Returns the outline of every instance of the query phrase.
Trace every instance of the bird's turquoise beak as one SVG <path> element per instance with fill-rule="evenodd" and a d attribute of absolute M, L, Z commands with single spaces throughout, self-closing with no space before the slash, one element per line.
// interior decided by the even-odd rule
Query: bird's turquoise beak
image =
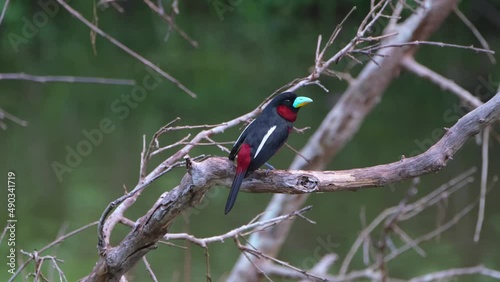
<path fill-rule="evenodd" d="M 303 96 L 299 96 L 294 100 L 293 107 L 295 108 L 299 108 L 308 104 L 312 102 L 313 102 L 313 100 L 307 97 Z"/>

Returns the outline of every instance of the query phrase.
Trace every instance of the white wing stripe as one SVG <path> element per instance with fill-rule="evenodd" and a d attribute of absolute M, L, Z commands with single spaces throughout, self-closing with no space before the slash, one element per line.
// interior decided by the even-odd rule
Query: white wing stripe
<path fill-rule="evenodd" d="M 244 133 L 255 120 L 255 118 L 251 123 L 246 126 L 248 127 L 245 127 L 245 128 L 237 139 L 233 145 L 233 147 L 239 142 Z"/>
<path fill-rule="evenodd" d="M 275 130 L 277 126 L 276 125 L 272 127 L 271 127 L 263 138 L 263 139 L 259 145 L 255 154 L 254 158 L 256 158 L 259 153 L 263 147 L 267 140 Z"/>

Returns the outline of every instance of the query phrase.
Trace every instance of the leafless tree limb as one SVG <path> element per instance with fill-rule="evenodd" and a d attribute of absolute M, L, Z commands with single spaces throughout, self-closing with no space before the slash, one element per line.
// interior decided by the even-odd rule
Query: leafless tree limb
<path fill-rule="evenodd" d="M 73 236 L 85 230 L 98 224 L 98 222 L 96 221 L 81 227 L 69 233 L 62 236 L 61 236 L 54 241 L 37 251 L 37 254 L 40 254 L 56 245 L 60 244 L 62 242 L 68 238 Z M 16 271 L 9 279 L 8 282 L 12 282 L 19 274 L 29 263 L 33 261 L 33 257 L 30 256 Z"/>
<path fill-rule="evenodd" d="M 64 282 L 62 281 L 68 282 L 68 281 L 64 273 L 61 269 L 58 264 L 58 262 L 63 262 L 63 261 L 53 256 L 39 256 L 39 252 L 35 251 L 33 253 L 29 253 L 25 251 L 21 250 L 20 252 L 23 254 L 28 256 L 29 258 L 35 262 L 35 269 L 34 273 L 29 273 L 28 276 L 33 276 L 33 278 L 34 282 L 44 281 L 48 281 L 48 279 L 44 277 L 43 273 L 41 272 L 42 268 L 43 265 L 46 260 L 51 261 L 53 266 L 57 271 L 59 275 L 59 281 Z"/>
<path fill-rule="evenodd" d="M 192 235 L 185 233 L 179 233 L 177 234 L 169 233 L 162 237 L 166 240 L 179 239 L 187 240 L 205 249 L 209 244 L 216 242 L 223 242 L 228 239 L 233 239 L 240 236 L 247 236 L 252 233 L 261 231 L 271 226 L 273 226 L 287 220 L 303 214 L 311 209 L 313 207 L 309 206 L 302 209 L 283 216 L 264 221 L 258 221 L 243 225 L 226 233 L 221 235 L 204 238 L 197 238 Z"/>
<path fill-rule="evenodd" d="M 394 259 L 403 253 L 412 248 L 412 245 L 417 245 L 425 241 L 427 241 L 440 235 L 447 230 L 458 223 L 463 217 L 473 210 L 478 201 L 475 201 L 465 207 L 451 219 L 430 232 L 414 240 L 410 244 L 406 244 L 399 248 L 393 251 L 385 257 L 384 261 L 387 262 Z"/>
<path fill-rule="evenodd" d="M 382 49 L 377 52 L 382 56 L 373 58 L 378 64 L 369 62 L 348 88 L 320 125 L 301 152 L 311 162 L 307 163 L 296 157 L 290 168 L 295 169 L 301 169 L 322 170 L 332 158 L 352 137 L 357 131 L 364 118 L 378 102 L 382 94 L 392 80 L 399 73 L 401 58 L 416 53 L 416 48 L 410 46 L 406 48 L 394 48 Z M 414 41 L 425 41 L 441 24 L 457 3 L 457 0 L 437 0 L 433 1 L 424 1 L 421 7 L 417 8 L 414 13 L 402 22 L 392 27 L 388 27 L 384 33 L 387 34 L 396 32 L 397 35 L 384 40 L 382 44 L 395 44 Z M 288 222 L 251 236 L 250 242 L 260 250 L 269 255 L 276 256 L 286 238 L 293 222 Z M 274 217 L 296 209 L 302 205 L 307 198 L 307 195 L 279 195 L 274 195 L 266 210 L 265 216 Z M 237 263 L 233 269 L 229 280 L 242 279 L 249 281 L 257 281 L 258 277 L 244 257 L 240 256 Z"/>
<path fill-rule="evenodd" d="M 409 280 L 408 282 L 420 282 L 437 281 L 465 275 L 479 274 L 485 276 L 497 279 L 500 279 L 500 271 L 493 270 L 485 267 L 481 265 L 473 267 L 465 268 L 456 268 L 427 274 L 420 277 L 417 277 Z"/>
<path fill-rule="evenodd" d="M 145 264 L 145 266 L 150 276 L 153 281 L 153 282 L 157 282 L 160 280 L 158 280 L 147 259 L 145 255 L 142 259 L 144 264 Z"/>
<path fill-rule="evenodd" d="M 465 172 L 451 180 L 449 182 L 434 190 L 410 205 L 404 207 L 404 211 L 400 215 L 398 220 L 403 221 L 413 217 L 427 208 L 436 204 L 442 200 L 443 195 L 449 196 L 463 187 L 472 181 L 471 176 L 477 169 L 473 168 Z M 362 231 L 358 236 L 345 257 L 341 265 L 339 272 L 340 275 L 346 274 L 353 259 L 360 247 L 373 231 L 378 226 L 387 218 L 399 210 L 400 206 L 395 206 L 386 209 L 382 212 L 365 228 Z M 410 246 L 414 246 L 415 242 L 407 245 Z"/>
<path fill-rule="evenodd" d="M 144 1 L 152 11 L 159 15 L 162 19 L 168 23 L 170 27 L 171 27 L 175 30 L 187 41 L 194 47 L 197 48 L 198 46 L 198 42 L 194 40 L 185 32 L 176 25 L 173 19 L 173 17 L 167 15 L 161 10 L 159 6 L 155 5 L 151 0 L 144 0 Z M 176 5 L 174 4 L 178 2 L 174 2 L 173 4 L 172 2 L 173 11 L 178 13 L 178 9 Z"/>
<path fill-rule="evenodd" d="M 293 271 L 301 274 L 305 276 L 306 278 L 311 279 L 322 281 L 328 281 L 326 278 L 319 276 L 307 271 L 294 266 L 288 263 L 272 257 L 263 253 L 259 251 L 254 248 L 246 247 L 248 246 L 242 245 L 236 238 L 236 242 L 238 247 L 242 252 L 251 254 L 255 257 L 260 258 L 262 258 Z"/>
<path fill-rule="evenodd" d="M 17 117 L 7 112 L 1 108 L 0 109 L 0 128 L 3 128 L 1 129 L 5 130 L 7 129 L 7 125 L 2 122 L 1 120 L 5 118 L 10 120 L 19 125 L 24 127 L 28 125 L 28 122 Z"/>
<path fill-rule="evenodd" d="M 378 44 L 366 47 L 360 49 L 352 50 L 352 53 L 370 54 L 378 50 L 386 48 L 390 48 L 410 46 L 415 46 L 428 45 L 442 47 L 448 47 L 468 50 L 483 53 L 490 55 L 496 54 L 493 50 L 481 48 L 474 47 L 473 45 L 467 46 L 455 44 L 446 43 L 442 42 L 424 41 L 413 41 L 411 42 L 407 42 L 395 44 Z"/>
<path fill-rule="evenodd" d="M 479 206 L 478 218 L 474 236 L 474 242 L 479 242 L 482 226 L 484 219 L 485 208 L 486 198 L 487 185 L 488 169 L 488 161 L 489 145 L 490 127 L 486 127 L 483 131 L 482 138 L 482 163 L 481 180 L 481 184 Z"/>
<path fill-rule="evenodd" d="M 5 14 L 10 2 L 10 0 L 6 0 L 2 9 L 2 11 L 0 15 L 0 26 L 3 21 Z"/>
<path fill-rule="evenodd" d="M 345 275 L 321 275 L 319 281 L 338 282 L 356 281 L 360 281 L 360 279 L 370 279 L 373 281 L 380 281 L 380 274 L 377 272 L 369 268 L 359 271 L 354 271 L 349 273 Z M 276 264 L 267 263 L 262 265 L 264 272 L 269 275 L 291 279 L 301 279 L 305 281 L 311 281 L 311 277 L 306 275 L 306 274 L 295 271 L 292 271 L 287 267 Z"/>
<path fill-rule="evenodd" d="M 90 22 L 77 11 L 75 10 L 68 4 L 63 0 L 56 0 L 61 6 L 65 8 L 68 12 L 90 28 L 92 30 L 101 36 L 105 38 L 113 44 L 124 51 L 128 54 L 135 58 L 145 65 L 157 72 L 177 86 L 179 88 L 192 97 L 195 98 L 196 94 L 189 89 L 172 76 L 161 69 L 154 64 L 137 53 L 99 28 Z"/>
<path fill-rule="evenodd" d="M 459 97 L 467 105 L 469 109 L 475 108 L 483 104 L 479 99 L 466 90 L 461 87 L 453 81 L 416 62 L 412 57 L 405 57 L 401 62 L 403 67 L 412 72 L 420 77 L 427 79 L 441 87 L 441 89 L 450 91 Z"/>
<path fill-rule="evenodd" d="M 337 254 L 331 253 L 327 254 L 321 258 L 317 264 L 312 268 L 311 268 L 310 272 L 318 276 L 324 277 L 324 276 L 328 275 L 329 270 L 334 263 L 335 263 L 338 258 Z M 300 282 L 306 282 L 308 281 L 304 280 Z"/>
<path fill-rule="evenodd" d="M 0 80 L 22 80 L 36 82 L 40 83 L 55 82 L 78 83 L 108 84 L 117 85 L 134 85 L 136 84 L 135 80 L 125 79 L 100 78 L 98 77 L 87 77 L 65 76 L 43 76 L 33 75 L 22 73 L 0 73 Z"/>
<path fill-rule="evenodd" d="M 471 31 L 478 40 L 483 47 L 484 48 L 490 50 L 489 44 L 479 31 L 473 24 L 466 16 L 466 15 L 462 13 L 458 7 L 454 7 L 454 12 L 458 17 Z M 487 53 L 487 55 L 489 59 L 492 64 L 496 64 L 496 62 L 495 58 L 492 53 Z"/>
<path fill-rule="evenodd" d="M 343 171 L 256 171 L 247 179 L 243 182 L 242 191 L 284 193 L 330 192 L 334 191 L 358 189 L 362 187 L 380 186 L 429 173 L 443 168 L 448 160 L 460 149 L 467 140 L 500 117 L 500 92 L 486 103 L 467 114 L 445 133 L 445 136 L 427 151 L 420 155 L 388 164 L 368 168 Z M 234 164 L 225 158 L 210 158 L 200 163 L 187 161 L 188 173 L 184 176 L 179 186 L 168 192 L 163 193 L 148 213 L 137 221 L 132 230 L 117 247 L 107 246 L 103 255 L 92 272 L 84 281 L 118 281 L 122 275 L 148 252 L 155 248 L 156 244 L 167 232 L 174 219 L 183 211 L 199 202 L 207 190 L 214 185 L 220 185 L 229 187 L 234 173 Z M 268 255 L 262 254 L 262 258 L 272 258 Z M 120 211 L 111 216 L 120 215 Z"/>

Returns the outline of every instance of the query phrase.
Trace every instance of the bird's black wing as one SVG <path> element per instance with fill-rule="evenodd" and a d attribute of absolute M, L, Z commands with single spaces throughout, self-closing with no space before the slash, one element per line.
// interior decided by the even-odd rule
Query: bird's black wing
<path fill-rule="evenodd" d="M 260 126 L 258 133 L 252 136 L 247 136 L 246 139 L 250 145 L 252 149 L 252 161 L 248 170 L 253 171 L 257 169 L 269 160 L 282 146 L 286 141 L 288 137 L 289 133 L 289 128 L 286 122 L 279 121 L 274 123 L 256 124 Z"/>
<path fill-rule="evenodd" d="M 240 135 L 234 144 L 232 149 L 228 157 L 230 160 L 234 161 L 237 154 L 239 150 L 249 131 L 249 128 L 253 127 L 252 125 L 252 123 L 253 125 L 255 120 L 248 125 L 247 126 Z"/>

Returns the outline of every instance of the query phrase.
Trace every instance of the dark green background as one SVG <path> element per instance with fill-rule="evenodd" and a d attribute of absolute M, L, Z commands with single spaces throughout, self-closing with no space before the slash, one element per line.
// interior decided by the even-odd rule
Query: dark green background
<path fill-rule="evenodd" d="M 180 14 L 176 18 L 176 23 L 200 44 L 198 48 L 192 47 L 173 30 L 164 42 L 169 27 L 141 1 L 118 2 L 126 10 L 121 14 L 112 8 L 98 9 L 99 27 L 168 72 L 199 95 L 195 100 L 164 79 L 123 121 L 110 105 L 123 94 L 130 94 L 132 86 L 55 83 L 42 84 L 23 81 L 0 81 L 0 107 L 30 123 L 25 128 L 6 120 L 9 130 L 0 132 L 1 169 L 6 183 L 7 171 L 15 171 L 17 176 L 17 249 L 28 251 L 41 248 L 53 240 L 64 225 L 66 232 L 98 219 L 106 205 L 123 193 L 123 185 L 131 189 L 137 181 L 143 133 L 149 139 L 157 129 L 176 117 L 182 117 L 178 125 L 220 123 L 250 111 L 273 91 L 296 78 L 306 76 L 313 63 L 318 33 L 327 37 L 355 2 L 359 8 L 347 22 L 340 37 L 332 47 L 331 55 L 351 38 L 368 9 L 368 1 L 276 1 L 269 3 L 244 0 L 220 17 L 212 1 L 179 1 Z M 0 73 L 22 72 L 39 75 L 87 76 L 135 79 L 139 84 L 147 73 L 143 65 L 100 36 L 96 42 L 97 56 L 93 53 L 89 29 L 62 8 L 15 50 L 8 38 L 9 33 L 23 36 L 24 17 L 29 23 L 41 8 L 36 2 L 13 1 L 0 28 Z M 355 168 L 391 162 L 422 148 L 419 144 L 433 138 L 433 131 L 453 125 L 456 120 L 448 118 L 446 113 L 460 103 L 455 95 L 403 71 L 387 90 L 378 106 L 368 116 L 357 134 L 327 168 L 335 169 Z M 307 215 L 318 223 L 313 226 L 300 221 L 295 224 L 279 258 L 301 267 L 308 267 L 319 258 L 313 255 L 321 240 L 337 243 L 333 250 L 320 249 L 320 255 L 332 250 L 343 258 L 360 230 L 359 209 L 365 208 L 369 221 L 385 208 L 397 204 L 406 192 L 407 182 L 388 188 L 369 189 L 357 192 L 311 195 L 307 203 L 315 207 Z M 459 224 L 436 240 L 423 244 L 428 256 L 422 259 L 412 250 L 389 264 L 390 276 L 408 278 L 431 271 L 482 264 L 500 270 L 500 210 L 496 200 L 500 197 L 497 184 L 488 195 L 481 242 L 475 244 L 472 239 L 477 217 L 476 209 Z M 422 46 L 417 55 L 417 60 L 458 83 L 471 92 L 485 99 L 493 95 L 499 80 L 498 66 L 490 64 L 485 55 L 458 49 Z M 179 216 L 171 232 L 188 231 L 198 237 L 218 235 L 247 222 L 263 210 L 271 195 L 242 193 L 234 210 L 227 216 L 222 215 L 228 189 L 215 188 L 200 209 L 185 220 Z M 327 93 L 315 86 L 302 87 L 297 93 L 313 98 L 315 102 L 302 110 L 296 126 L 312 128 L 304 134 L 293 134 L 289 139 L 290 146 L 301 148 L 346 87 L 348 83 L 324 76 L 321 82 L 331 91 Z M 47 252 L 64 260 L 62 267 L 71 282 L 89 273 L 98 258 L 96 250 L 96 231 L 93 227 Z M 56 161 L 64 164 L 68 146 L 74 149 L 85 138 L 81 131 L 96 129 L 103 118 L 109 118 L 115 127 L 71 173 L 65 173 L 60 183 L 51 165 Z M 461 8 L 487 39 L 493 50 L 500 50 L 500 7 L 497 2 L 482 0 L 461 4 Z M 464 171 L 481 163 L 480 147 L 472 139 L 441 172 L 422 177 L 418 196 L 423 195 Z M 186 250 L 161 245 L 147 256 L 160 281 L 179 281 L 184 278 Z M 134 220 L 145 213 L 161 193 L 176 186 L 185 171 L 178 168 L 149 186 L 127 215 Z M 212 277 L 217 280 L 229 272 L 239 252 L 230 239 L 227 243 L 210 245 Z M 430 40 L 478 46 L 478 42 L 469 30 L 454 14 Z M 448 218 L 479 195 L 479 173 L 475 173 L 475 182 L 442 205 Z M 402 225 L 411 236 L 416 237 L 435 228 L 439 209 L 433 207 L 416 220 Z M 190 269 L 192 281 L 204 280 L 205 260 L 201 248 L 192 245 Z M 491 140 L 489 180 L 498 174 L 500 165 L 498 141 Z M 287 168 L 294 156 L 293 152 L 285 148 L 270 161 L 276 168 Z M 88 19 L 92 18 L 92 1 L 70 1 L 71 5 Z M 137 281 L 148 281 L 144 266 L 141 262 L 129 274 Z M 214 147 L 200 147 L 190 152 L 191 157 L 201 154 L 226 155 Z M 237 137 L 240 128 L 233 128 L 213 138 L 218 141 L 231 141 Z M 190 132 L 172 132 L 160 139 L 164 145 L 174 142 Z M 0 248 L 2 254 L 0 280 L 6 280 L 5 261 L 6 246 L 4 241 Z M 115 244 L 130 229 L 118 225 L 113 237 Z M 345 60 L 332 68 L 342 71 L 353 61 Z M 153 159 L 150 168 L 170 155 L 166 153 Z M 386 21 L 382 19 L 373 32 L 379 34 Z M 354 262 L 355 269 L 364 267 L 358 255 Z M 363 66 L 354 66 L 351 74 L 356 75 Z M 340 264 L 336 263 L 331 271 L 336 271 Z M 489 82 L 482 87 L 481 78 Z M 490 281 L 476 277 L 473 281 Z"/>

